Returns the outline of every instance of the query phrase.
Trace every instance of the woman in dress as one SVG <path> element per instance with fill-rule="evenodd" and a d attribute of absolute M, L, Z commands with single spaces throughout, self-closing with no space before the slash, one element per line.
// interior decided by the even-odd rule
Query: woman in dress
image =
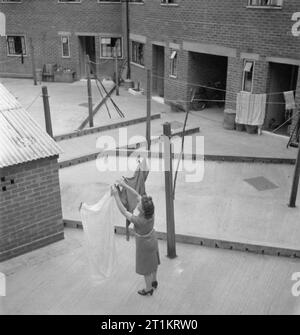
<path fill-rule="evenodd" d="M 160 262 L 158 247 L 158 243 L 154 228 L 154 205 L 151 197 L 145 195 L 141 196 L 133 189 L 122 180 L 116 182 L 116 183 L 131 192 L 137 197 L 138 204 L 133 214 L 127 211 L 120 199 L 118 191 L 115 185 L 111 187 L 111 194 L 115 197 L 116 203 L 120 211 L 130 222 L 134 224 L 135 237 L 136 241 L 136 273 L 144 276 L 146 288 L 138 291 L 138 294 L 145 296 L 152 295 L 154 290 L 158 287 L 157 276 L 157 269 Z"/>

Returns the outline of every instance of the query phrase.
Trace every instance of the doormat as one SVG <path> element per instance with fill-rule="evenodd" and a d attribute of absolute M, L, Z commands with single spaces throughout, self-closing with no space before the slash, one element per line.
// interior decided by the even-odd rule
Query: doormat
<path fill-rule="evenodd" d="M 264 191 L 274 189 L 280 188 L 279 187 L 266 178 L 262 176 L 258 176 L 260 177 L 248 178 L 250 179 L 244 179 L 244 181 L 245 181 L 259 191 Z"/>

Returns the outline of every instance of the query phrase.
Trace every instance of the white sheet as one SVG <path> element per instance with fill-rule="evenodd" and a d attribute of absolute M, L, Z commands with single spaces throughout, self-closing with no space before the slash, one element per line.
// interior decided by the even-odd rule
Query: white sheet
<path fill-rule="evenodd" d="M 119 211 L 115 202 L 115 200 L 110 194 L 110 189 L 101 199 L 98 203 L 90 206 L 84 203 L 80 211 L 84 232 L 84 249 L 89 261 L 90 269 L 90 273 L 93 280 L 98 281 L 102 281 L 110 277 L 114 271 L 117 265 L 114 228 L 115 225 L 124 225 L 124 218 Z"/>

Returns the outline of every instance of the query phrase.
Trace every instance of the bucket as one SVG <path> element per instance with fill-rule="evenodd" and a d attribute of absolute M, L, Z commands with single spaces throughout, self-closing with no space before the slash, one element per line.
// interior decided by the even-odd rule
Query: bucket
<path fill-rule="evenodd" d="M 42 82 L 42 69 L 36 69 L 35 71 L 36 75 L 36 79 L 38 82 Z"/>
<path fill-rule="evenodd" d="M 225 109 L 224 112 L 224 120 L 223 125 L 224 129 L 233 130 L 235 129 L 235 124 L 236 112 L 234 110 L 230 109 Z"/>
<path fill-rule="evenodd" d="M 239 131 L 245 131 L 245 125 L 243 124 L 236 123 L 236 130 Z"/>
<path fill-rule="evenodd" d="M 248 134 L 257 134 L 258 130 L 258 127 L 256 126 L 250 125 L 246 125 L 246 130 Z"/>

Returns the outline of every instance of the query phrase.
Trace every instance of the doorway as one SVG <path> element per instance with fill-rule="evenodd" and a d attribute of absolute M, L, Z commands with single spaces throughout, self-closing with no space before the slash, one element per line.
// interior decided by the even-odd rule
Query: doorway
<path fill-rule="evenodd" d="M 154 97 L 155 95 L 163 98 L 164 96 L 164 86 L 165 64 L 165 51 L 163 46 L 153 45 L 152 57 L 153 61 L 153 76 L 152 89 Z"/>
<path fill-rule="evenodd" d="M 282 92 L 291 91 L 295 91 L 296 89 L 299 67 L 295 65 L 276 63 L 269 63 L 269 74 L 268 93 L 270 94 L 268 97 L 268 103 L 266 113 L 265 128 L 269 130 L 274 130 L 288 120 L 290 116 L 285 109 L 285 101 L 284 96 Z M 289 120 L 286 125 L 277 131 L 275 132 L 284 135 L 289 136 L 289 127 L 291 123 Z"/>
<path fill-rule="evenodd" d="M 96 76 L 96 56 L 95 37 L 93 36 L 79 36 L 80 54 L 80 74 L 81 78 L 85 78 L 87 77 L 86 68 L 87 70 L 86 63 L 86 56 L 88 55 L 90 59 L 91 63 L 90 64 L 90 75 L 92 78 Z"/>

